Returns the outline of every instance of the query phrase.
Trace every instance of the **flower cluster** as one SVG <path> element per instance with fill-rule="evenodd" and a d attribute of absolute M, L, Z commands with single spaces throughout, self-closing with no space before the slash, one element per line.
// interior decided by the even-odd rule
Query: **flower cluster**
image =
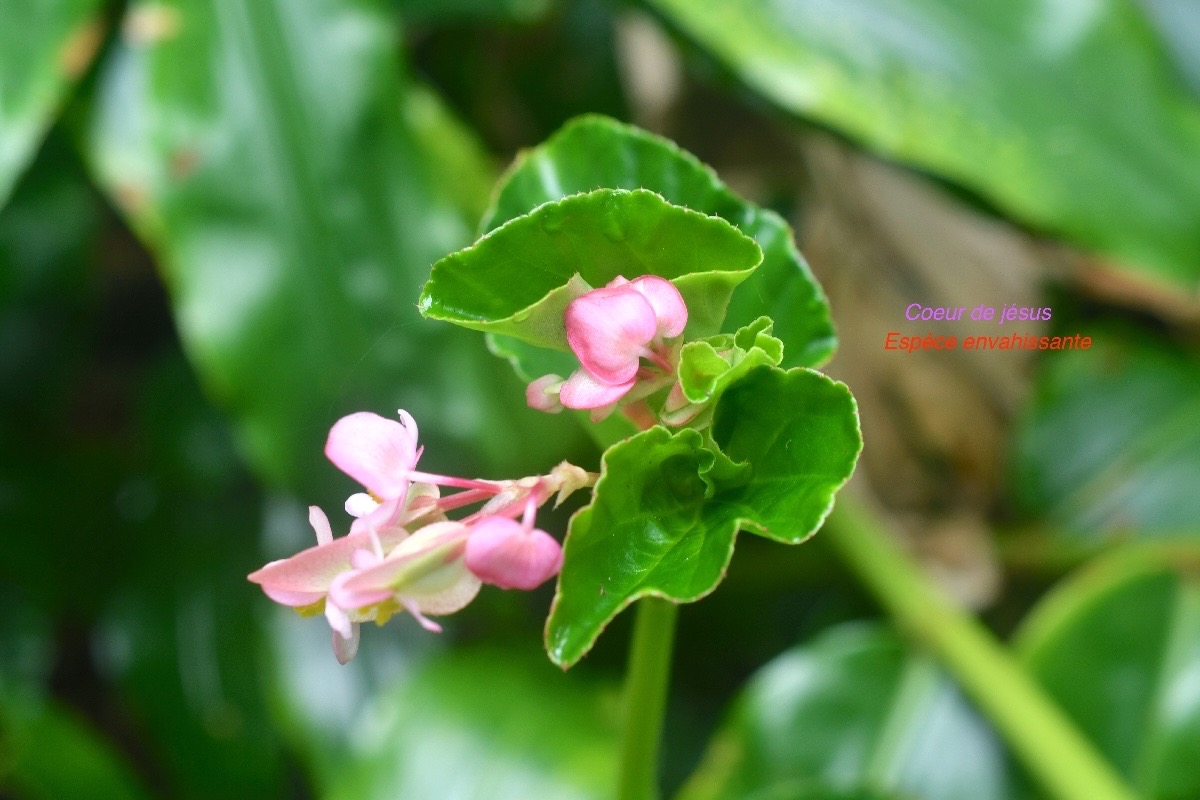
<path fill-rule="evenodd" d="M 423 448 L 417 447 L 417 425 L 411 416 L 401 409 L 399 423 L 365 411 L 342 418 L 331 429 L 325 451 L 331 461 L 368 491 L 350 496 L 344 508 L 354 519 L 346 536 L 335 538 L 328 518 L 318 506 L 310 507 L 309 518 L 318 544 L 284 560 L 274 561 L 248 576 L 273 600 L 307 614 L 323 613 L 333 631 L 333 649 L 340 663 L 347 663 L 357 651 L 360 622 L 373 621 L 381 625 L 397 613 L 408 611 L 426 630 L 441 631 L 440 626 L 428 617 L 454 613 L 470 603 L 484 582 L 504 588 L 533 589 L 558 573 L 562 560 L 561 546 L 549 534 L 533 526 L 537 508 L 554 495 L 559 503 L 571 492 L 594 483 L 594 476 L 564 461 L 549 474 L 506 481 L 466 479 L 416 471 Z M 483 502 L 480 509 L 458 520 L 450 520 L 445 512 Z M 463 490 L 442 498 L 439 486 Z"/>
<path fill-rule="evenodd" d="M 619 276 L 604 287 L 586 292 L 567 305 L 564 321 L 568 343 L 582 366 L 564 381 L 559 375 L 546 375 L 528 384 L 526 396 L 530 407 L 554 413 L 566 408 L 591 410 L 593 420 L 605 419 L 620 403 L 629 417 L 652 426 L 655 417 L 644 401 L 646 397 L 675 384 L 682 336 L 689 315 L 681 294 L 670 281 L 649 274 L 630 281 Z"/>

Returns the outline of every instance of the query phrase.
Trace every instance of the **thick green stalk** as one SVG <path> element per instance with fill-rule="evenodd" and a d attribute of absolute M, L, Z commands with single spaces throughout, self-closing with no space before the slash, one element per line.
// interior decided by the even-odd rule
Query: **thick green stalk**
<path fill-rule="evenodd" d="M 618 800 L 655 800 L 659 797 L 658 782 L 658 762 L 668 691 L 677 607 L 673 602 L 647 596 L 638 602 L 623 697 L 624 718 L 619 781 Z"/>
<path fill-rule="evenodd" d="M 1000 643 L 972 617 L 958 608 L 923 575 L 918 564 L 902 551 L 878 520 L 846 493 L 842 494 L 822 533 L 902 627 L 927 645 L 940 659 L 997 728 L 1034 779 L 1056 800 L 1137 800 L 1135 794 L 1036 685 Z"/>

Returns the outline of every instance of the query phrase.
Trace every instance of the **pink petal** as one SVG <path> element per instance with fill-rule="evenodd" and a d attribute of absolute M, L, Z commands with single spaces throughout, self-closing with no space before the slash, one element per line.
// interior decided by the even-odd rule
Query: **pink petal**
<path fill-rule="evenodd" d="M 403 605 L 425 630 L 434 633 L 442 633 L 443 629 L 439 624 L 427 618 L 420 607 L 414 602 L 406 600 Z"/>
<path fill-rule="evenodd" d="M 363 607 L 393 596 L 412 602 L 423 612 L 435 614 L 453 613 L 471 601 L 479 590 L 479 579 L 462 564 L 463 544 L 469 529 L 463 523 L 447 521 L 426 526 L 395 547 L 379 565 L 355 572 L 336 586 L 338 599 Z M 334 587 L 329 595 L 334 598 Z"/>
<path fill-rule="evenodd" d="M 403 423 L 387 419 L 370 412 L 358 412 L 342 418 L 336 422 L 330 431 L 325 450 L 327 457 L 340 469 L 363 485 L 377 497 L 385 499 L 402 498 L 407 490 L 409 483 L 405 473 L 415 467 L 418 456 L 415 422 L 405 412 L 401 412 Z"/>
<path fill-rule="evenodd" d="M 625 285 L 596 289 L 575 299 L 566 307 L 565 320 L 568 344 L 586 370 L 600 381 L 611 384 L 623 384 L 633 379 L 639 367 L 639 360 L 646 344 L 655 337 L 658 325 L 653 306 L 642 294 Z"/>
<path fill-rule="evenodd" d="M 351 621 L 345 611 L 333 603 L 326 602 L 325 609 L 325 616 L 332 630 L 344 639 L 351 639 L 353 635 L 353 630 Z"/>
<path fill-rule="evenodd" d="M 311 547 L 288 558 L 270 563 L 248 576 L 250 581 L 260 584 L 270 597 L 274 593 L 312 593 L 323 595 L 327 592 L 332 581 L 341 573 L 352 568 L 351 556 L 356 550 L 372 548 L 369 537 L 364 534 L 354 534 L 338 538 L 328 544 Z M 385 552 L 403 542 L 410 535 L 403 528 L 381 529 L 378 535 Z"/>
<path fill-rule="evenodd" d="M 526 387 L 526 395 L 527 405 L 531 408 L 550 413 L 559 413 L 563 408 L 558 398 L 558 390 L 564 380 L 559 376 L 554 374 L 548 374 L 533 381 Z"/>
<path fill-rule="evenodd" d="M 391 598 L 393 593 L 388 587 L 377 587 L 354 589 L 347 589 L 345 585 L 357 576 L 362 574 L 362 570 L 344 572 L 335 578 L 330 587 L 328 595 L 327 606 L 334 605 L 347 611 L 363 608 L 382 602 Z"/>
<path fill-rule="evenodd" d="M 351 567 L 355 570 L 363 570 L 375 566 L 383 560 L 381 556 L 377 555 L 374 551 L 366 549 L 360 549 L 351 554 Z"/>
<path fill-rule="evenodd" d="M 402 409 L 398 409 L 397 414 L 400 419 L 402 425 L 408 433 L 411 439 L 415 443 L 418 439 L 418 428 L 415 419 L 406 411 Z"/>
<path fill-rule="evenodd" d="M 263 589 L 268 598 L 282 605 L 297 608 L 310 605 L 324 598 L 325 592 L 293 592 L 278 590 L 264 586 Z"/>
<path fill-rule="evenodd" d="M 559 395 L 562 406 L 575 409 L 591 409 L 602 408 L 614 404 L 630 390 L 636 381 L 634 377 L 624 383 L 615 385 L 598 382 L 587 370 L 581 369 L 576 371 L 563 384 Z"/>
<path fill-rule="evenodd" d="M 647 275 L 635 279 L 627 285 L 641 294 L 653 308 L 657 324 L 655 336 L 669 338 L 680 335 L 686 326 L 688 315 L 687 308 L 679 291 L 670 281 L 657 276 Z"/>
<path fill-rule="evenodd" d="M 475 524 L 467 544 L 464 559 L 468 568 L 485 582 L 507 589 L 513 588 L 527 590 L 535 588 L 559 572 L 562 562 L 562 551 L 557 541 L 547 533 L 538 529 L 528 529 L 513 520 L 503 517 L 487 517 Z"/>
<path fill-rule="evenodd" d="M 315 532 L 318 544 L 321 545 L 329 544 L 333 539 L 332 529 L 327 516 L 318 506 L 309 506 L 309 521 Z"/>
<path fill-rule="evenodd" d="M 335 630 L 332 635 L 333 651 L 338 662 L 343 665 L 348 664 L 356 654 L 359 646 L 360 636 L 360 627 L 358 623 L 351 623 L 351 637 L 345 638 Z"/>
<path fill-rule="evenodd" d="M 617 403 L 612 403 L 607 405 L 591 409 L 589 415 L 590 422 L 597 423 L 601 422 L 610 416 L 617 407 Z"/>

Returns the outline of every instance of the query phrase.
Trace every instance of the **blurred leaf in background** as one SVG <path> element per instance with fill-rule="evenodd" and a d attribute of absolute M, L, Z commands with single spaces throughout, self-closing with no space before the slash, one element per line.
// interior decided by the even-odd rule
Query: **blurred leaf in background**
<path fill-rule="evenodd" d="M 750 800 L 772 786 L 801 786 L 819 781 L 841 791 L 872 789 L 925 800 L 999 800 L 1008 797 L 1006 756 L 995 734 L 966 701 L 952 681 L 929 656 L 907 646 L 896 634 L 876 625 L 848 624 L 826 630 L 814 641 L 785 653 L 763 667 L 750 681 L 731 714 L 716 735 L 701 766 L 680 795 L 679 800 Z"/>
<path fill-rule="evenodd" d="M 1143 9 L 1174 60 L 1178 72 L 1190 87 L 1195 96 L 1200 97 L 1200 52 L 1195 45 L 1200 39 L 1200 6 L 1189 0 L 1138 0 L 1138 4 Z"/>
<path fill-rule="evenodd" d="M 537 145 L 569 119 L 584 113 L 600 113 L 625 119 L 628 112 L 617 56 L 616 9 L 608 0 L 560 0 L 546 4 L 550 9 L 533 24 L 509 18 L 502 24 L 486 24 L 484 12 L 447 19 L 447 15 L 415 17 L 412 26 L 412 57 L 421 71 L 458 113 L 471 120 L 474 130 L 491 148 L 508 156 L 521 148 Z M 531 6 L 538 0 L 504 0 L 473 3 L 467 0 L 436 4 L 439 9 L 463 8 L 505 10 Z M 399 0 L 402 13 L 409 19 L 410 10 L 432 6 L 427 0 Z"/>
<path fill-rule="evenodd" d="M 1030 671 L 1106 758 L 1124 775 L 1138 795 L 1149 800 L 1184 800 L 1200 795 L 1200 775 L 1195 768 L 1195 754 L 1200 751 L 1200 586 L 1197 581 L 1195 556 L 1182 561 L 1168 548 L 1129 547 L 1086 567 L 1054 590 L 1030 615 L 1016 639 L 1017 650 Z"/>
<path fill-rule="evenodd" d="M 1139 275 L 1196 295 L 1200 290 L 1200 222 L 1193 210 L 1200 204 L 1200 108 L 1187 92 L 1145 19 L 1131 0 L 1079 3 L 1062 0 L 987 0 L 955 4 L 938 0 L 736 0 L 648 0 L 674 28 L 713 54 L 750 88 L 787 111 L 833 127 L 875 151 L 933 173 L 974 191 L 1004 212 L 1035 227 L 1066 236 L 1086 248 L 1115 257 Z"/>
<path fill-rule="evenodd" d="M 10 734 L 18 760 L 13 780 L 25 796 L 57 796 L 71 781 L 66 771 L 43 778 L 45 764 L 32 756 L 48 746 L 80 750 L 80 768 L 94 762 L 95 779 L 115 783 L 129 769 L 105 751 L 121 749 L 154 793 L 185 797 L 211 796 L 224 791 L 277 797 L 285 777 L 278 738 L 267 718 L 263 674 L 254 667 L 263 654 L 261 631 L 249 620 L 257 595 L 242 576 L 258 562 L 259 492 L 241 466 L 224 420 L 203 399 L 175 344 L 163 298 L 144 256 L 109 217 L 62 136 L 54 133 L 0 217 L 0 261 L 6 266 L 2 312 L 4 458 L 0 462 L 0 503 L 5 533 L 2 565 L 3 649 L 15 657 L 4 671 L 14 699 L 52 694 L 75 709 L 64 713 L 52 702 L 14 706 Z M 89 726 L 102 727 L 115 748 L 87 744 Z M 80 712 L 91 724 L 70 722 Z M 256 759 L 238 757 L 251 748 Z"/>
<path fill-rule="evenodd" d="M 455 21 L 522 22 L 532 22 L 538 20 L 554 7 L 556 0 L 394 0 L 394 4 L 405 21 L 415 24 L 442 24 Z"/>
<path fill-rule="evenodd" d="M 140 800 L 149 796 L 109 742 L 71 712 L 45 700 L 23 695 L 10 684 L 0 694 L 0 791 L 11 791 L 22 797 L 53 799 L 76 796 L 85 786 L 91 796 L 115 800 Z"/>
<path fill-rule="evenodd" d="M 560 457 L 570 422 L 534 436 L 548 424 L 524 407 L 520 387 L 502 373 L 475 336 L 422 322 L 415 310 L 416 295 L 432 261 L 467 240 L 484 201 L 490 170 L 478 148 L 428 91 L 410 85 L 395 58 L 395 32 L 381 4 L 328 0 L 303 5 L 222 0 L 214 4 L 134 3 L 123 25 L 123 41 L 106 58 L 87 122 L 88 150 L 104 185 L 155 254 L 173 302 L 181 335 L 211 397 L 231 413 L 251 461 L 272 481 L 328 499 L 319 487 L 333 475 L 319 457 L 325 432 L 338 415 L 367 408 L 383 414 L 402 406 L 416 416 L 429 449 L 428 466 L 469 465 L 478 471 L 481 454 L 497 465 L 541 470 Z M 494 393 L 470 391 L 478 380 L 504 387 Z"/>
<path fill-rule="evenodd" d="M 586 800 L 608 796 L 616 775 L 616 690 L 577 675 L 566 677 L 535 651 L 462 650 L 431 659 L 414 677 L 379 695 L 362 725 L 354 748 L 326 796 L 332 800 L 453 797 L 465 800 L 524 800 L 531 798 Z"/>
<path fill-rule="evenodd" d="M 89 67 L 104 37 L 103 0 L 15 0 L 3 6 L 0 28 L 0 208 L 5 204 L 17 179 L 34 156 L 46 131 L 56 117 L 65 95 Z"/>
<path fill-rule="evenodd" d="M 1015 430 L 1013 498 L 1026 513 L 1049 524 L 1049 535 L 1065 542 L 1103 543 L 1130 538 L 1200 539 L 1200 504 L 1196 500 L 1200 467 L 1200 359 L 1194 351 L 1157 334 L 1124 324 L 1094 324 L 1080 330 L 1094 340 L 1091 349 L 1045 355 L 1031 399 Z"/>

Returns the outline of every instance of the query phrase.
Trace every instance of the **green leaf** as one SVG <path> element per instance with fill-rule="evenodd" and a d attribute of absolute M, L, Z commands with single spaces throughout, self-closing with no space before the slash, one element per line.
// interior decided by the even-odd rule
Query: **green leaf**
<path fill-rule="evenodd" d="M 846 387 L 808 369 L 782 370 L 758 367 L 725 392 L 717 404 L 712 434 L 722 453 L 714 453 L 702 435 L 691 429 L 673 433 L 660 426 L 616 444 L 606 452 L 591 503 L 572 518 L 564 549 L 564 562 L 546 631 L 546 650 L 554 662 L 567 667 L 580 660 L 612 617 L 640 596 L 659 596 L 678 602 L 691 602 L 711 592 L 724 577 L 739 527 L 783 543 L 800 543 L 816 530 L 832 506 L 834 493 L 851 474 L 861 445 L 855 402 Z"/>
<path fill-rule="evenodd" d="M 326 800 L 453 797 L 465 800 L 527 800 L 534 797 L 562 800 L 608 800 L 616 778 L 615 721 L 603 687 L 560 673 L 542 660 L 497 650 L 459 651 L 434 659 L 398 689 L 375 697 L 372 731 L 343 762 Z"/>
<path fill-rule="evenodd" d="M 671 204 L 651 191 L 598 190 L 548 203 L 498 228 L 470 247 L 450 255 L 435 264 L 420 300 L 422 314 L 474 329 L 511 336 L 546 348 L 568 349 L 562 314 L 572 298 L 621 276 L 631 279 L 648 273 L 673 280 L 687 304 L 689 313 L 686 335 L 694 337 L 717 332 L 722 324 L 731 292 L 761 262 L 762 254 L 755 242 L 724 221 Z"/>
<path fill-rule="evenodd" d="M 659 193 L 670 202 L 725 219 L 758 242 L 764 254 L 761 267 L 735 291 L 724 330 L 733 330 L 765 314 L 775 318 L 777 335 L 786 345 L 785 367 L 822 365 L 833 353 L 836 342 L 827 302 L 821 289 L 794 244 L 790 228 L 777 214 L 749 203 L 728 189 L 713 171 L 668 140 L 605 117 L 590 114 L 571 121 L 545 143 L 522 154 L 507 173 L 481 226 L 487 232 L 543 203 L 601 187 L 626 189 L 645 188 Z"/>
<path fill-rule="evenodd" d="M 1147 800 L 1178 800 L 1200 796 L 1200 773 L 1195 768 L 1195 754 L 1200 751 L 1200 694 L 1196 690 L 1200 666 L 1200 589 L 1192 563 L 1185 573 L 1168 551 L 1147 546 L 1120 551 L 1090 566 L 1055 590 L 1027 620 L 1017 639 L 1018 650 L 1025 664 L 1078 727 Z"/>
<path fill-rule="evenodd" d="M 103 39 L 105 25 L 100 13 L 104 3 L 100 0 L 54 0 L 31 2 L 7 2 L 0 11 L 0 206 L 4 205 L 17 179 L 31 160 L 71 86 L 88 68 Z"/>
<path fill-rule="evenodd" d="M 746 800 L 764 798 L 807 798 L 810 794 L 763 791 L 765 787 L 822 783 L 846 794 L 810 796 L 859 797 L 853 790 L 861 786 L 896 797 L 918 797 L 924 800 L 1000 800 L 1007 797 L 1007 758 L 993 731 L 964 698 L 955 684 L 929 655 L 910 649 L 895 633 L 875 625 L 846 625 L 826 630 L 814 642 L 795 648 L 770 662 L 751 678 L 678 800 Z"/>
<path fill-rule="evenodd" d="M 515 459 L 540 470 L 572 435 L 561 423 L 525 409 L 520 389 L 486 352 L 476 336 L 423 322 L 412 301 L 432 262 L 466 242 L 489 174 L 478 148 L 426 90 L 408 84 L 397 62 L 394 24 L 381 3 L 338 0 L 308 2 L 218 0 L 199 4 L 137 2 L 130 18 L 159 15 L 157 39 L 115 49 L 104 65 L 87 124 L 89 152 L 101 182 L 154 253 L 167 284 L 181 335 L 209 393 L 235 419 L 242 444 L 254 463 L 270 480 L 329 498 L 333 473 L 319 456 L 328 428 L 342 413 L 407 409 L 418 419 L 430 469 L 479 469 L 480 451 L 495 453 L 507 469 Z M 469 392 L 469 381 L 481 376 L 500 390 L 486 394 Z M 535 425 L 557 431 L 559 443 L 529 435 Z"/>
<path fill-rule="evenodd" d="M 672 25 L 715 55 L 747 85 L 782 108 L 843 132 L 879 153 L 958 182 L 1019 219 L 1120 259 L 1151 277 L 1192 292 L 1200 285 L 1200 226 L 1193 211 L 1200 203 L 1200 108 L 1183 90 L 1135 4 L 1126 0 L 1098 0 L 1087 5 L 1003 0 L 951 3 L 940 0 L 732 0 L 650 0 Z"/>
<path fill-rule="evenodd" d="M 714 398 L 756 366 L 777 366 L 783 357 L 783 343 L 771 335 L 772 320 L 763 316 L 750 325 L 738 330 L 735 335 L 724 334 L 685 344 L 682 349 L 678 371 L 680 385 L 686 398 L 693 403 L 702 403 Z"/>
<path fill-rule="evenodd" d="M 1200 474 L 1200 428 L 1194 423 L 1200 414 L 1200 359 L 1195 352 L 1132 328 L 1107 325 L 1083 331 L 1094 340 L 1091 349 L 1048 354 L 1043 359 L 1033 398 L 1017 427 L 1014 494 L 1023 509 L 1053 524 L 1053 535 L 1069 542 L 1101 542 L 1128 538 L 1195 538 L 1200 530 L 1200 505 L 1196 501 L 1196 476 Z"/>
<path fill-rule="evenodd" d="M 0 695 L 0 789 L 5 795 L 34 800 L 54 800 L 67 797 L 101 797 L 113 800 L 136 800 L 149 797 L 133 772 L 111 745 L 72 712 L 21 688 L 9 685 Z"/>

